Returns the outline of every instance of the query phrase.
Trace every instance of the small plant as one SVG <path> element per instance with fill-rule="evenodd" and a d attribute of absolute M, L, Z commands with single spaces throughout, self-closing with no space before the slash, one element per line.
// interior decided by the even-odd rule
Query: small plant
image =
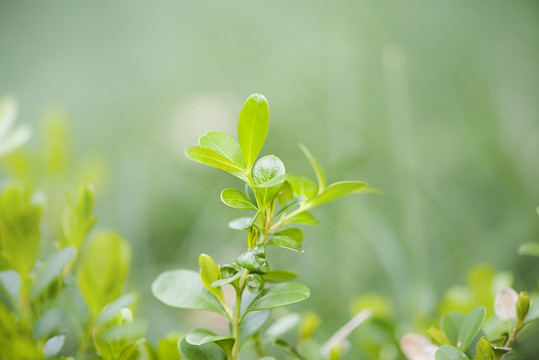
<path fill-rule="evenodd" d="M 360 181 L 343 181 L 327 185 L 325 176 L 320 166 L 305 146 L 299 145 L 310 163 L 316 176 L 316 182 L 304 177 L 288 174 L 282 161 L 274 155 L 267 155 L 257 159 L 267 136 L 269 121 L 269 110 L 267 101 L 262 95 L 254 94 L 248 98 L 240 112 L 238 127 L 238 141 L 223 132 L 209 131 L 199 139 L 199 147 L 191 147 L 185 151 L 189 159 L 221 170 L 244 182 L 243 192 L 237 189 L 224 189 L 220 196 L 222 202 L 232 208 L 251 211 L 251 216 L 237 218 L 229 223 L 230 228 L 244 232 L 246 239 L 246 251 L 240 254 L 236 260 L 219 266 L 208 254 L 200 254 L 198 261 L 200 273 L 189 270 L 174 270 L 161 273 L 152 284 L 153 294 L 163 303 L 177 308 L 212 311 L 226 318 L 230 324 L 230 334 L 218 335 L 204 329 L 194 329 L 180 339 L 178 345 L 182 358 L 189 360 L 214 359 L 226 359 L 237 360 L 244 345 L 250 342 L 256 350 L 259 358 L 269 360 L 265 347 L 270 341 L 279 345 L 294 359 L 304 359 L 301 354 L 283 341 L 264 339 L 258 330 L 269 320 L 271 309 L 306 300 L 310 295 L 310 290 L 305 284 L 290 281 L 298 275 L 286 270 L 272 268 L 266 252 L 268 245 L 303 253 L 303 233 L 296 225 L 316 225 L 317 221 L 309 211 L 314 208 L 348 194 L 370 192 L 375 191 Z M 225 296 L 222 288 L 227 285 L 233 287 L 235 295 L 233 304 Z"/>

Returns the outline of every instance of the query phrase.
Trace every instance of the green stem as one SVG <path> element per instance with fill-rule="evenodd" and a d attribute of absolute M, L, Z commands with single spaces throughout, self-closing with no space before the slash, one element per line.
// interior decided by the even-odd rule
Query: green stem
<path fill-rule="evenodd" d="M 518 332 L 522 327 L 523 323 L 519 320 L 518 319 L 512 332 L 504 345 L 504 347 L 510 347 L 516 336 Z"/>
<path fill-rule="evenodd" d="M 246 271 L 240 278 L 236 296 L 234 314 L 232 321 L 232 335 L 235 341 L 232 349 L 231 356 L 231 360 L 237 360 L 239 355 L 239 329 L 242 321 L 241 312 L 241 304 L 242 296 L 245 286 L 245 282 L 250 272 Z"/>

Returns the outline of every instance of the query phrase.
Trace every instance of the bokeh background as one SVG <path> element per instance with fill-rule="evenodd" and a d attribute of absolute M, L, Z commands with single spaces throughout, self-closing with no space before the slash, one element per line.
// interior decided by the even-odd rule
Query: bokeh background
<path fill-rule="evenodd" d="M 133 244 L 133 258 L 128 288 L 141 294 L 139 314 L 149 320 L 148 338 L 153 341 L 173 329 L 184 330 L 197 323 L 196 314 L 167 308 L 153 299 L 148 286 L 161 270 L 184 267 L 196 269 L 196 256 L 204 251 L 222 263 L 232 260 L 245 248 L 245 238 L 225 225 L 238 214 L 218 201 L 221 188 L 241 186 L 225 174 L 190 162 L 182 155 L 206 130 L 219 130 L 234 134 L 241 104 L 254 91 L 266 95 L 271 107 L 270 130 L 263 153 L 281 156 L 289 172 L 312 176 L 309 165 L 297 148 L 298 141 L 306 144 L 323 165 L 330 181 L 358 178 L 384 191 L 384 195 L 361 195 L 343 199 L 314 211 L 321 225 L 306 229 L 305 255 L 271 252 L 276 264 L 298 271 L 312 290 L 311 299 L 294 310 L 310 309 L 322 318 L 321 338 L 328 337 L 352 316 L 354 299 L 362 294 L 379 293 L 392 304 L 397 336 L 415 327 L 424 318 L 433 315 L 447 287 L 466 282 L 466 272 L 476 264 L 488 263 L 494 270 L 515 272 L 515 288 L 537 288 L 538 263 L 516 254 L 521 242 L 539 239 L 539 221 L 535 209 L 539 203 L 539 4 L 535 1 L 285 1 L 190 1 L 170 0 L 148 1 L 0 1 L 0 96 L 15 95 L 20 103 L 19 122 L 30 124 L 35 132 L 29 145 L 3 162 L 2 172 L 26 178 L 51 195 L 49 217 L 58 217 L 65 200 L 63 190 L 73 191 L 77 182 L 92 181 L 97 184 L 99 227 L 116 229 Z M 56 230 L 48 229 L 53 242 Z"/>

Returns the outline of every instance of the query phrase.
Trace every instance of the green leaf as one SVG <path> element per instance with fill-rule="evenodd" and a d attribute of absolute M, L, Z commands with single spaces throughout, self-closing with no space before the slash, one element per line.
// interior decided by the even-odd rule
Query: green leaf
<path fill-rule="evenodd" d="M 178 347 L 178 344 L 182 336 L 173 332 L 172 334 L 168 334 L 165 338 L 160 338 L 157 348 L 157 360 L 181 360 L 181 358 Z"/>
<path fill-rule="evenodd" d="M 221 201 L 228 206 L 234 208 L 239 209 L 243 209 L 258 210 L 256 206 L 249 199 L 249 198 L 240 191 L 235 189 L 226 189 L 221 192 Z"/>
<path fill-rule="evenodd" d="M 240 255 L 237 260 L 238 264 L 247 269 L 252 271 L 256 271 L 260 269 L 266 262 L 266 258 L 265 247 L 262 245 L 256 246 L 252 249 Z"/>
<path fill-rule="evenodd" d="M 325 189 L 313 198 L 311 200 L 307 205 L 309 209 L 310 208 L 332 201 L 338 198 L 351 193 L 357 191 L 366 186 L 366 182 L 356 181 L 344 181 L 342 182 L 338 182 L 330 185 Z"/>
<path fill-rule="evenodd" d="M 268 155 L 263 157 L 256 162 L 253 168 L 253 179 L 254 185 L 253 190 L 257 193 L 262 204 L 265 205 L 273 201 L 273 200 L 278 193 L 282 185 L 286 179 L 284 163 L 277 157 L 272 155 Z"/>
<path fill-rule="evenodd" d="M 266 331 L 264 335 L 266 337 L 272 338 L 274 339 L 282 337 L 289 333 L 293 330 L 297 329 L 301 321 L 301 316 L 296 313 L 292 313 L 284 316 L 275 321 Z"/>
<path fill-rule="evenodd" d="M 318 192 L 318 187 L 315 182 L 308 178 L 289 174 L 287 174 L 287 180 L 291 186 L 295 195 L 298 196 L 302 196 L 308 199 L 312 199 Z"/>
<path fill-rule="evenodd" d="M 262 290 L 249 306 L 246 311 L 255 311 L 279 307 L 299 302 L 307 299 L 310 295 L 310 290 L 306 285 L 299 283 L 292 282 L 288 283 L 281 283 L 269 288 Z"/>
<path fill-rule="evenodd" d="M 92 316 L 96 316 L 104 306 L 121 296 L 123 285 L 127 276 L 128 271 L 131 258 L 131 249 L 127 241 L 115 233 L 107 232 L 98 235 L 94 237 L 83 259 L 78 276 L 78 281 L 80 289 L 89 307 Z"/>
<path fill-rule="evenodd" d="M 220 347 L 227 355 L 231 356 L 231 352 L 235 341 L 233 337 L 227 336 L 219 336 L 205 329 L 192 329 L 185 337 L 186 342 L 192 345 L 201 346 L 208 343 L 214 343 Z"/>
<path fill-rule="evenodd" d="M 187 360 L 226 360 L 227 357 L 225 353 L 219 346 L 215 344 L 210 342 L 200 346 L 196 345 L 189 344 L 184 336 L 178 343 L 178 348 L 181 355 L 182 359 Z"/>
<path fill-rule="evenodd" d="M 231 229 L 242 231 L 247 230 L 249 229 L 253 221 L 253 217 L 240 217 L 229 222 L 228 225 Z"/>
<path fill-rule="evenodd" d="M 226 158 L 239 167 L 243 169 L 245 168 L 245 164 L 239 143 L 235 139 L 229 135 L 222 132 L 216 131 L 210 131 L 203 136 L 199 139 L 199 143 L 201 148 L 208 149 L 213 151 Z"/>
<path fill-rule="evenodd" d="M 449 340 L 452 345 L 457 345 L 458 338 L 460 330 L 466 316 L 464 314 L 457 312 L 452 312 L 441 318 L 441 329 L 447 336 Z"/>
<path fill-rule="evenodd" d="M 188 270 L 173 270 L 161 273 L 154 281 L 151 286 L 152 292 L 156 298 L 167 305 L 178 308 L 187 309 L 212 311 L 220 314 L 226 317 L 224 310 L 216 298 L 207 290 L 202 282 L 198 273 Z"/>
<path fill-rule="evenodd" d="M 483 306 L 479 306 L 475 308 L 467 315 L 462 323 L 458 336 L 457 345 L 461 351 L 465 351 L 469 346 L 473 340 L 480 330 L 486 315 L 486 310 Z"/>
<path fill-rule="evenodd" d="M 257 295 L 244 290 L 241 302 L 241 306 L 240 313 L 244 315 L 243 319 L 240 325 L 239 334 L 239 346 L 240 350 L 247 341 L 257 332 L 258 332 L 263 325 L 268 322 L 271 314 L 271 310 L 256 311 L 247 313 L 245 311 L 257 296 Z"/>
<path fill-rule="evenodd" d="M 284 270 L 270 270 L 263 275 L 266 282 L 276 283 L 289 281 L 297 277 L 297 274 L 295 273 Z"/>
<path fill-rule="evenodd" d="M 276 217 L 280 215 L 294 207 L 307 200 L 307 198 L 303 196 L 300 196 L 293 199 L 283 206 L 275 216 Z"/>
<path fill-rule="evenodd" d="M 257 94 L 253 94 L 246 101 L 240 113 L 238 127 L 238 135 L 240 147 L 242 152 L 247 169 L 251 169 L 265 141 L 269 127 L 269 107 L 267 101 L 264 96 Z"/>
<path fill-rule="evenodd" d="M 188 158 L 192 160 L 224 171 L 241 172 L 242 170 L 240 167 L 228 159 L 217 153 L 211 150 L 198 147 L 191 147 L 186 150 L 185 153 Z"/>
<path fill-rule="evenodd" d="M 41 236 L 39 226 L 42 214 L 42 207 L 38 202 L 28 187 L 20 183 L 9 183 L 4 185 L 2 193 L 0 197 L 0 244 L 14 269 L 25 279 L 27 274 L 34 266 L 39 256 L 40 240 Z"/>
<path fill-rule="evenodd" d="M 239 271 L 234 275 L 230 277 L 215 281 L 211 283 L 211 287 L 215 288 L 223 286 L 227 284 L 229 284 L 240 278 L 246 270 L 244 269 L 243 269 Z"/>
<path fill-rule="evenodd" d="M 326 180 L 325 175 L 321 167 L 314 157 L 312 155 L 306 146 L 302 144 L 299 144 L 299 148 L 304 154 L 310 163 L 315 173 L 317 179 L 319 192 L 323 191 L 325 189 L 326 185 Z"/>
<path fill-rule="evenodd" d="M 283 235 L 291 238 L 301 243 L 303 240 L 303 233 L 301 229 L 297 228 L 285 228 L 287 229 L 282 229 L 275 233 L 273 234 L 279 236 Z"/>
<path fill-rule="evenodd" d="M 221 276 L 219 268 L 214 261 L 210 256 L 202 253 L 199 257 L 199 264 L 201 271 L 200 276 L 202 281 L 206 288 L 218 298 L 224 301 L 224 297 L 221 288 L 216 288 L 211 286 L 212 283 L 221 279 Z"/>
<path fill-rule="evenodd" d="M 0 301 L 4 303 L 9 310 L 13 312 L 16 312 L 20 297 L 21 285 L 21 280 L 19 274 L 14 270 L 8 270 L 0 272 Z"/>
<path fill-rule="evenodd" d="M 494 353 L 492 349 L 491 345 L 486 337 L 481 337 L 477 343 L 476 348 L 476 353 L 475 360 L 494 360 Z"/>
<path fill-rule="evenodd" d="M 47 289 L 54 281 L 61 277 L 76 252 L 76 247 L 70 246 L 58 251 L 55 253 L 41 265 L 30 294 L 30 300 L 34 299 Z"/>
<path fill-rule="evenodd" d="M 468 359 L 469 360 L 467 356 L 462 352 L 458 349 L 452 346 L 448 345 L 443 345 L 436 351 L 435 356 L 435 360 L 464 360 Z"/>
<path fill-rule="evenodd" d="M 307 212 L 302 212 L 290 218 L 287 218 L 284 222 L 284 224 L 290 224 L 295 223 L 299 224 L 312 225 L 317 225 L 318 221 L 315 219 L 313 215 Z"/>
<path fill-rule="evenodd" d="M 536 242 L 528 242 L 520 245 L 518 250 L 518 254 L 522 255 L 539 256 L 539 242 L 535 241 Z"/>
<path fill-rule="evenodd" d="M 43 350 L 45 357 L 45 359 L 53 358 L 55 356 L 59 354 L 65 342 L 65 335 L 57 335 L 47 340 L 43 346 Z"/>
<path fill-rule="evenodd" d="M 277 197 L 280 205 L 284 206 L 293 200 L 294 196 L 294 192 L 292 188 L 292 187 L 288 181 L 285 181 L 281 186 L 278 193 Z"/>
<path fill-rule="evenodd" d="M 282 248 L 289 249 L 298 252 L 303 253 L 304 251 L 303 246 L 302 248 L 301 242 L 291 237 L 284 235 L 275 235 L 270 238 L 267 242 L 268 245 L 271 245 L 276 246 Z"/>

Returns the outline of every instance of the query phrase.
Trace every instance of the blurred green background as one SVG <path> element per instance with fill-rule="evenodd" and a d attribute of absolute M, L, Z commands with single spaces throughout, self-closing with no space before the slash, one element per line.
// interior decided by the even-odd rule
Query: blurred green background
<path fill-rule="evenodd" d="M 51 193 L 51 216 L 65 204 L 63 189 L 73 190 L 78 181 L 93 181 L 97 183 L 99 227 L 115 228 L 132 243 L 134 255 L 129 288 L 141 293 L 140 314 L 150 320 L 148 338 L 153 341 L 173 329 L 185 330 L 201 321 L 194 314 L 165 307 L 152 298 L 148 286 L 161 270 L 183 267 L 196 269 L 196 256 L 204 251 L 222 263 L 233 259 L 245 248 L 245 238 L 225 225 L 238 214 L 218 201 L 221 188 L 241 185 L 223 173 L 187 161 L 182 152 L 209 129 L 234 133 L 242 102 L 254 91 L 266 95 L 271 107 L 270 131 L 263 153 L 281 156 L 289 172 L 312 176 L 311 170 L 295 144 L 303 141 L 324 166 L 330 180 L 359 179 L 383 190 L 385 194 L 349 197 L 314 212 L 322 225 L 306 229 L 305 255 L 274 252 L 275 262 L 299 272 L 312 291 L 311 299 L 294 310 L 311 309 L 323 319 L 321 338 L 328 337 L 352 315 L 351 304 L 359 294 L 378 292 L 392 301 L 399 336 L 435 311 L 443 293 L 451 284 L 464 283 L 467 270 L 478 263 L 490 263 L 495 269 L 515 271 L 515 288 L 537 289 L 538 263 L 515 254 L 520 243 L 539 239 L 539 219 L 534 211 L 539 202 L 539 3 L 535 1 L 253 1 L 18 1 L 0 0 L 0 96 L 15 95 L 20 103 L 19 122 L 31 124 L 35 135 L 24 151 L 34 157 L 30 165 L 21 165 L 14 154 L 1 170 L 31 179 L 35 187 Z M 49 230 L 52 243 L 56 232 Z"/>

